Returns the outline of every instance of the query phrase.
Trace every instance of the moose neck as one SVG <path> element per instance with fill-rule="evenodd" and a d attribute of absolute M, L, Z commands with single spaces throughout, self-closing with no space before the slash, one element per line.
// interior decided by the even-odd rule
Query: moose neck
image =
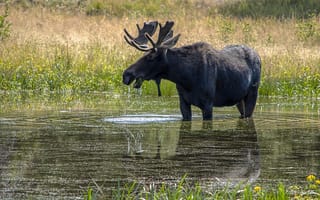
<path fill-rule="evenodd" d="M 166 64 L 166 69 L 164 74 L 163 72 L 162 78 L 166 79 L 186 88 L 190 88 L 191 87 L 192 79 L 192 72 L 185 65 L 185 59 L 186 59 L 181 53 L 178 47 L 173 49 L 169 49 L 165 52 L 164 57 Z"/>

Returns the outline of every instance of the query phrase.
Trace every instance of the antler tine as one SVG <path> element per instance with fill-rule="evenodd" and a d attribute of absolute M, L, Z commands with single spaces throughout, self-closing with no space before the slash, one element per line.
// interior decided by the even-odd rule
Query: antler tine
<path fill-rule="evenodd" d="M 182 34 L 179 34 L 174 37 L 172 37 L 164 41 L 161 45 L 162 47 L 169 48 L 173 47 L 177 42 L 179 39 L 181 35 Z"/>
<path fill-rule="evenodd" d="M 153 47 L 149 47 L 146 45 L 142 44 L 138 44 L 133 40 L 129 40 L 129 39 L 125 34 L 124 38 L 128 44 L 132 46 L 141 51 L 145 51 L 143 52 L 149 51 L 153 49 Z"/>
<path fill-rule="evenodd" d="M 137 44 L 133 39 L 132 43 L 132 47 L 133 46 L 139 50 L 142 51 L 146 52 L 151 50 L 155 48 L 153 47 L 148 47 L 147 45 L 143 45 Z"/>
<path fill-rule="evenodd" d="M 144 22 L 143 28 L 141 30 L 138 24 L 137 25 L 138 30 L 139 34 L 138 32 L 138 37 L 133 40 L 138 44 L 147 44 L 148 41 L 146 37 L 145 36 L 146 32 L 147 33 L 151 36 L 155 33 L 158 23 L 157 21 L 154 21 L 150 22 Z"/>
<path fill-rule="evenodd" d="M 146 37 L 150 42 L 153 47 L 153 49 L 157 48 L 158 46 L 157 45 L 153 40 L 151 36 L 147 33 L 145 35 Z"/>
<path fill-rule="evenodd" d="M 171 33 L 171 30 L 174 24 L 174 22 L 172 21 L 167 21 L 165 25 L 162 27 L 161 23 L 160 25 L 160 29 L 158 39 L 156 45 L 156 46 L 160 46 L 162 42 L 164 42 L 166 38 L 168 39 L 170 38 L 170 34 L 174 34 L 173 33 L 173 32 Z M 166 36 L 169 35 L 168 37 Z"/>
<path fill-rule="evenodd" d="M 164 42 L 168 40 L 173 37 L 173 30 L 170 30 L 170 31 L 166 36 L 163 41 Z"/>
<path fill-rule="evenodd" d="M 147 33 L 151 36 L 154 34 L 158 25 L 158 21 L 152 21 L 150 22 L 144 22 L 144 26 L 142 30 L 140 31 L 143 33 Z"/>
<path fill-rule="evenodd" d="M 135 47 L 137 46 L 134 46 L 132 42 L 134 41 L 134 38 L 128 33 L 126 29 L 124 29 L 125 34 L 124 37 L 125 41 L 131 46 Z"/>
<path fill-rule="evenodd" d="M 126 35 L 124 35 L 124 38 L 127 43 L 132 46 L 133 46 L 132 43 L 133 40 L 128 39 L 128 36 Z"/>
<path fill-rule="evenodd" d="M 152 36 L 155 32 L 158 25 L 158 22 L 156 21 L 152 21 L 150 22 L 144 22 L 144 24 L 142 28 L 137 24 L 136 24 L 138 31 L 138 35 L 136 38 L 129 34 L 129 33 L 125 28 L 124 31 L 125 33 L 124 38 L 128 44 L 142 51 L 148 51 L 154 48 L 155 47 L 153 43 L 152 42 L 152 47 L 149 48 L 147 45 L 149 39 L 147 38 L 146 34 Z"/>
<path fill-rule="evenodd" d="M 124 28 L 124 31 L 127 37 L 128 37 L 132 40 L 134 40 L 134 37 L 130 35 L 128 31 Z"/>
<path fill-rule="evenodd" d="M 136 24 L 139 34 L 141 30 L 139 24 Z"/>

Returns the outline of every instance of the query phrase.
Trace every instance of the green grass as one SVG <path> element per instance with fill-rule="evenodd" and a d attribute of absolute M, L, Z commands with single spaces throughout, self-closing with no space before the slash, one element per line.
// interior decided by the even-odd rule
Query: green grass
<path fill-rule="evenodd" d="M 0 90 L 11 91 L 31 90 L 41 94 L 41 92 L 52 91 L 60 92 L 63 91 L 82 92 L 89 91 L 109 91 L 121 93 L 127 92 L 127 87 L 122 84 L 122 71 L 140 56 L 137 54 L 130 56 L 119 56 L 122 54 L 121 49 L 105 47 L 98 44 L 93 44 L 83 47 L 80 52 L 74 52 L 73 46 L 62 45 L 56 44 L 52 46 L 45 47 L 45 51 L 34 43 L 30 43 L 22 46 L 15 46 L 11 47 L 15 54 L 3 49 L 0 62 Z M 260 89 L 260 95 L 267 96 L 308 97 L 317 98 L 320 94 L 320 69 L 316 66 L 320 66 L 320 59 L 308 60 L 300 60 L 294 54 L 278 56 L 263 57 L 262 72 L 262 79 Z M 168 96 L 177 95 L 175 85 L 168 81 L 162 81 L 161 88 L 163 95 Z M 156 95 L 156 84 L 152 81 L 145 81 L 142 88 L 143 94 L 150 95 Z"/>
<path fill-rule="evenodd" d="M 105 15 L 111 17 L 142 17 L 147 16 L 151 17 L 162 16 L 171 15 L 169 16 L 181 14 L 186 5 L 178 0 L 173 1 L 171 0 L 159 0 L 153 1 L 147 0 L 125 1 L 113 1 L 93 0 L 88 3 L 85 9 L 87 15 Z M 180 7 L 178 5 L 184 5 Z"/>
<path fill-rule="evenodd" d="M 282 183 L 278 183 L 278 185 L 269 187 L 240 184 L 234 187 L 225 186 L 214 190 L 210 189 L 205 189 L 197 183 L 192 183 L 188 181 L 186 176 L 182 177 L 178 183 L 174 184 L 154 184 L 146 185 L 135 182 L 122 185 L 118 184 L 117 188 L 113 190 L 112 199 L 118 200 L 137 199 L 149 199 L 153 200 L 160 199 L 176 200 L 180 199 L 193 200 L 197 199 L 198 200 L 208 199 L 217 200 L 233 200 L 237 199 L 246 200 L 286 200 L 293 199 L 300 200 L 304 199 L 313 200 L 320 198 L 320 180 L 313 175 L 309 175 L 304 182 L 304 185 L 300 186 L 295 185 L 287 186 Z M 95 182 L 93 187 L 89 187 L 85 196 L 85 199 L 89 200 L 102 199 L 107 199 L 107 196 L 103 193 L 103 189 L 99 187 Z"/>
<path fill-rule="evenodd" d="M 119 55 L 118 49 L 113 49 L 106 47 L 102 47 L 98 44 L 87 46 L 82 49 L 83 53 L 74 52 L 72 46 L 55 44 L 54 46 L 48 45 L 47 50 L 40 49 L 37 44 L 31 43 L 27 45 L 10 47 L 17 53 L 13 55 L 5 49 L 2 54 L 2 60 L 0 60 L 0 90 L 33 90 L 38 92 L 45 91 L 63 91 L 68 90 L 77 92 L 82 91 L 104 91 L 121 89 L 121 73 L 124 66 L 128 65 L 130 61 L 115 55 Z"/>
<path fill-rule="evenodd" d="M 276 56 L 269 58 L 265 58 L 264 62 L 262 66 L 262 79 L 260 89 L 260 95 L 267 96 L 299 97 L 305 97 L 318 98 L 320 94 L 320 75 L 319 68 L 315 66 L 320 66 L 320 61 L 318 58 L 314 60 L 311 59 L 307 61 L 298 59 L 298 55 L 293 53 L 290 55 Z M 277 69 L 272 69 L 271 63 Z"/>
<path fill-rule="evenodd" d="M 320 5 L 318 0 L 257 0 L 244 0 L 240 1 L 231 1 L 220 8 L 219 12 L 225 15 L 240 17 L 251 17 L 255 18 L 268 17 L 273 17 L 281 19 L 290 18 L 294 17 L 297 18 L 308 18 L 313 15 L 320 13 Z"/>

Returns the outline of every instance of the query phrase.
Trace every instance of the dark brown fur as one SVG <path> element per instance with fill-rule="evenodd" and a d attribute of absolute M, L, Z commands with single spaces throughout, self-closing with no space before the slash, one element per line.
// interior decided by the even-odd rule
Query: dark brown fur
<path fill-rule="evenodd" d="M 260 81 L 261 63 L 259 55 L 252 49 L 244 45 L 236 45 L 228 46 L 221 50 L 217 50 L 207 43 L 200 42 L 194 44 L 177 48 L 158 48 L 151 51 L 142 57 L 135 63 L 130 66 L 123 74 L 123 80 L 124 84 L 129 84 L 135 80 L 140 79 L 146 80 L 165 79 L 169 80 L 175 83 L 177 88 L 180 100 L 180 109 L 184 120 L 191 120 L 192 116 L 191 111 L 191 104 L 201 108 L 204 120 L 212 120 L 212 107 L 230 106 L 236 105 L 242 117 L 251 117 L 256 103 Z"/>

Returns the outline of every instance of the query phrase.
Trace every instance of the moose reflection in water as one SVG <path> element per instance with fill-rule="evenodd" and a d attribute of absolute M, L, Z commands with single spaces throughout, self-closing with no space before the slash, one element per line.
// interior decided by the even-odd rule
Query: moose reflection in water
<path fill-rule="evenodd" d="M 134 177 L 148 180 L 175 181 L 186 174 L 193 180 L 198 181 L 206 186 L 210 185 L 236 184 L 240 182 L 251 182 L 256 180 L 260 173 L 260 162 L 257 136 L 253 119 L 239 119 L 234 129 L 228 127 L 224 130 L 215 130 L 213 122 L 209 121 L 204 121 L 200 124 L 196 122 L 192 123 L 188 122 L 181 122 L 180 129 L 169 128 L 158 123 L 152 131 L 143 131 L 135 125 L 126 125 L 128 147 L 123 161 L 126 163 L 127 168 L 133 169 Z"/>
<path fill-rule="evenodd" d="M 161 129 L 159 126 L 159 129 L 154 129 L 154 132 L 145 131 L 139 129 L 130 131 L 132 130 L 126 128 L 126 135 L 128 143 L 127 156 L 131 157 L 140 158 L 152 158 L 167 159 L 172 158 L 175 154 L 179 139 L 179 134 L 176 133 L 175 130 Z"/>

